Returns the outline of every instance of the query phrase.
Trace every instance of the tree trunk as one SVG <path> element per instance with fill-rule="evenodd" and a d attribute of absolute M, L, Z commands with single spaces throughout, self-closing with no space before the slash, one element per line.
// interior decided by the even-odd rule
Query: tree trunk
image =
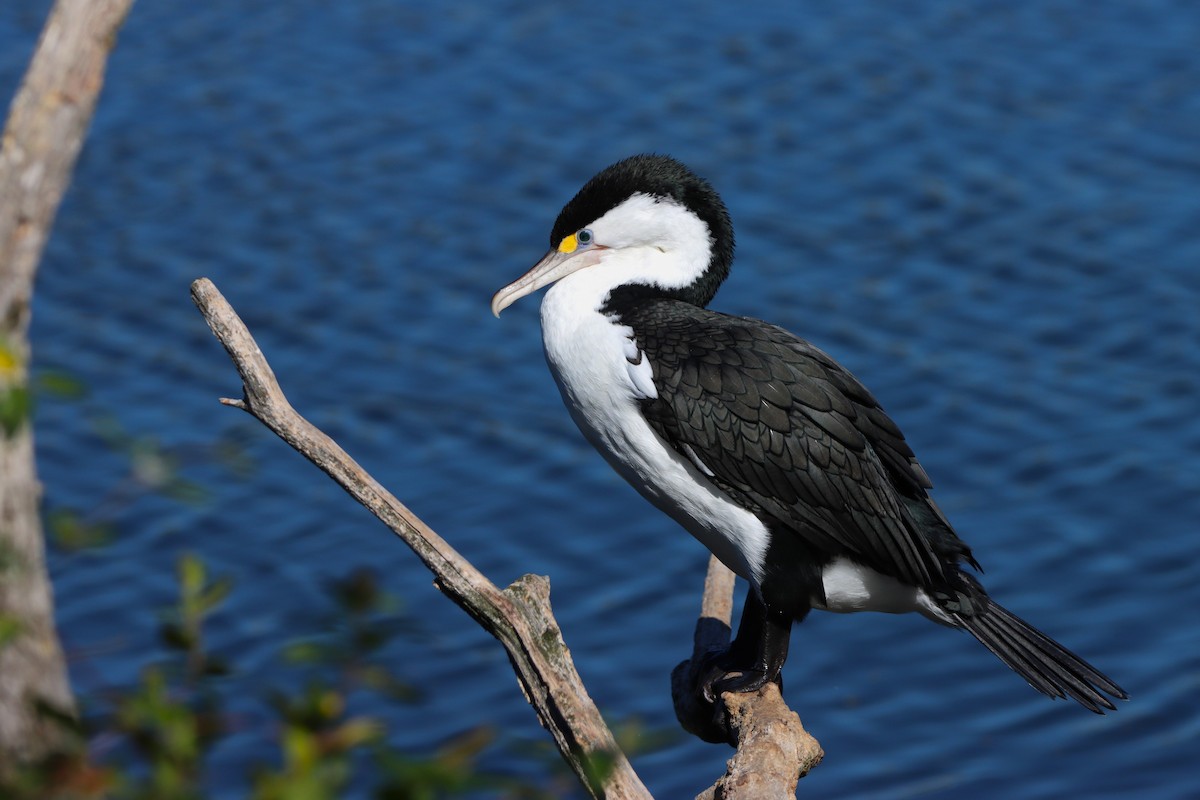
<path fill-rule="evenodd" d="M 62 731 L 42 711 L 45 706 L 71 715 L 75 708 L 54 623 L 52 594 L 46 570 L 39 508 L 40 488 L 35 471 L 28 384 L 29 347 L 27 337 L 34 276 L 56 212 L 71 175 L 101 87 L 107 57 L 132 0 L 59 0 L 51 13 L 23 83 L 11 107 L 0 150 L 0 767 L 37 757 L 54 748 Z"/>

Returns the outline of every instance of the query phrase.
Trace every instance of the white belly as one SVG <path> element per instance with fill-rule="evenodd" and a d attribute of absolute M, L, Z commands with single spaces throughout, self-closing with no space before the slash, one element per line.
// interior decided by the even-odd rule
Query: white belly
<path fill-rule="evenodd" d="M 579 299 L 595 294 L 571 291 L 571 280 L 566 278 L 549 290 L 541 306 L 543 338 L 547 362 L 573 418 L 584 435 L 620 475 L 663 512 L 669 515 L 710 549 L 728 568 L 757 586 L 761 580 L 769 537 L 766 527 L 752 514 L 733 503 L 689 461 L 666 444 L 649 426 L 638 407 L 641 399 L 654 394 L 646 359 L 634 366 L 627 356 L 634 355 L 628 329 L 618 325 Z"/>

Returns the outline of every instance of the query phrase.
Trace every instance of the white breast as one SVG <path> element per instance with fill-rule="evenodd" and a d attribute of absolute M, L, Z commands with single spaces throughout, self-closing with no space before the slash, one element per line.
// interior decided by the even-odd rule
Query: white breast
<path fill-rule="evenodd" d="M 603 454 L 613 468 L 651 502 L 695 536 L 736 573 L 757 585 L 761 578 L 769 537 L 767 530 L 755 516 L 731 502 L 695 465 L 668 446 L 649 426 L 638 407 L 641 399 L 656 396 L 648 356 L 637 348 L 630 329 L 613 322 L 597 310 L 598 299 L 605 296 L 603 269 L 586 269 L 562 279 L 549 290 L 540 309 L 546 359 L 571 414 L 584 436 Z"/>

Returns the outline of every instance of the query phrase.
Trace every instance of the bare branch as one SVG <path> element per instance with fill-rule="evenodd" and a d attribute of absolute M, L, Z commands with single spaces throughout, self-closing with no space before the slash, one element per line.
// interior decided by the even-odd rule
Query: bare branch
<path fill-rule="evenodd" d="M 805 731 L 797 714 L 787 707 L 776 684 L 768 684 L 754 694 L 724 693 L 715 707 L 703 701 L 696 688 L 699 664 L 706 653 L 727 648 L 730 639 L 734 574 L 712 556 L 706 578 L 701 614 L 695 629 L 693 658 L 678 665 L 672 675 L 672 694 L 678 718 L 685 729 L 706 741 L 730 743 L 738 749 L 729 761 L 726 773 L 711 787 L 698 795 L 697 800 L 759 800 L 795 797 L 797 781 L 821 760 L 823 752 L 817 740 Z"/>
<path fill-rule="evenodd" d="M 563 756 L 593 797 L 617 800 L 650 797 L 613 738 L 576 671 L 550 607 L 548 578 L 527 574 L 502 591 L 361 468 L 334 441 L 302 417 L 288 403 L 268 363 L 242 321 L 211 282 L 202 278 L 192 284 L 192 297 L 218 340 L 230 355 L 242 379 L 244 395 L 241 400 L 222 399 L 224 403 L 244 409 L 325 472 L 409 545 L 435 576 L 437 586 L 505 646 L 526 696 L 544 726 L 551 733 Z"/>

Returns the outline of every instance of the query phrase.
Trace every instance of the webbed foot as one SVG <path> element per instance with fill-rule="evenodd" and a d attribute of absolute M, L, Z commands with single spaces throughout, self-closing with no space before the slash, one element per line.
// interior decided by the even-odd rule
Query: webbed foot
<path fill-rule="evenodd" d="M 698 678 L 697 685 L 706 702 L 713 703 L 723 692 L 753 693 L 768 683 L 775 682 L 782 689 L 782 678 L 780 671 L 783 662 L 773 663 L 768 659 L 750 665 L 738 664 L 732 648 L 728 650 L 710 653 L 704 657 L 697 671 Z"/>
<path fill-rule="evenodd" d="M 770 682 L 776 682 L 782 691 L 781 667 L 786 659 L 792 615 L 769 612 L 755 592 L 751 592 L 744 609 L 737 636 L 727 649 L 708 651 L 678 665 L 672 674 L 672 692 L 677 716 L 683 728 L 705 741 L 733 743 L 725 707 L 718 701 L 723 692 L 754 693 Z"/>

